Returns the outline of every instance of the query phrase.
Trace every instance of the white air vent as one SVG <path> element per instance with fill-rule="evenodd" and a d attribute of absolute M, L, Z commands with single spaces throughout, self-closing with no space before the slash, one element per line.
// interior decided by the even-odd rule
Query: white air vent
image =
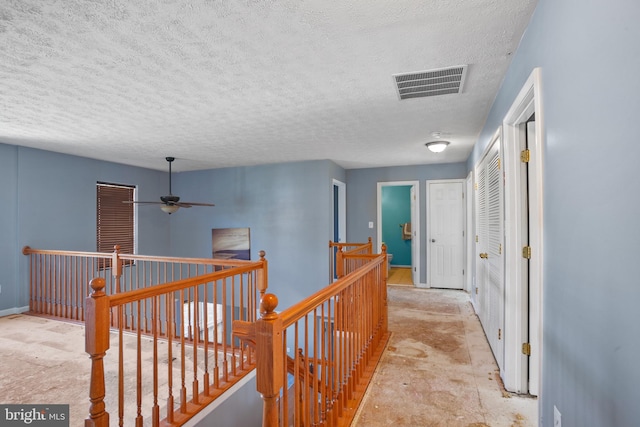
<path fill-rule="evenodd" d="M 461 93 L 466 75 L 467 65 L 433 70 L 393 75 L 400 100 L 422 97 Z"/>

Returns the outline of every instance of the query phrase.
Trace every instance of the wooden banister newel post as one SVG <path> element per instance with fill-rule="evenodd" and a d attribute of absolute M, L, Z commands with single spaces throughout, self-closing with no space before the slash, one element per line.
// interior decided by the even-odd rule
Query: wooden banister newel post
<path fill-rule="evenodd" d="M 258 289 L 260 294 L 260 298 L 263 298 L 268 287 L 268 263 L 265 258 L 266 252 L 263 250 L 259 251 L 260 261 L 263 265 L 262 269 L 258 270 Z"/>
<path fill-rule="evenodd" d="M 384 255 L 383 272 L 383 278 L 385 278 L 385 281 L 388 276 L 389 271 L 388 270 L 388 261 L 387 248 L 386 244 L 383 243 L 381 247 L 382 254 Z"/>
<path fill-rule="evenodd" d="M 336 273 L 337 278 L 342 278 L 344 275 L 344 257 L 343 248 L 339 247 L 337 252 L 336 253 L 336 259 L 335 263 Z"/>
<path fill-rule="evenodd" d="M 257 390 L 263 397 L 263 427 L 274 427 L 278 425 L 279 419 L 278 400 L 283 383 L 283 348 L 282 344 L 283 326 L 282 320 L 275 311 L 278 303 L 277 297 L 272 294 L 265 294 L 261 300 L 260 308 L 261 317 L 255 324 L 256 362 L 256 378 Z"/>
<path fill-rule="evenodd" d="M 383 328 L 383 333 L 386 333 L 388 330 L 388 311 L 387 288 L 387 282 L 389 273 L 388 268 L 389 264 L 388 263 L 387 246 L 383 243 L 381 248 L 384 255 L 383 267 L 382 272 L 382 287 L 381 292 L 383 316 L 382 326 Z"/>
<path fill-rule="evenodd" d="M 106 411 L 104 400 L 105 394 L 105 383 L 103 359 L 109 347 L 109 321 L 110 314 L 109 299 L 104 290 L 106 283 L 105 278 L 93 278 L 90 283 L 93 293 L 85 299 L 86 308 L 85 315 L 85 350 L 90 356 L 91 361 L 90 398 L 91 404 L 89 414 L 89 418 L 85 419 L 85 427 L 109 427 L 109 415 Z"/>

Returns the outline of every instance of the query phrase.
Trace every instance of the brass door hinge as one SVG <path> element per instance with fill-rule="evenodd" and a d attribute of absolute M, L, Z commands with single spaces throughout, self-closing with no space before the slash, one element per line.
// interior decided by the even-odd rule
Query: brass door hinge
<path fill-rule="evenodd" d="M 476 183 L 478 182 L 474 183 L 474 189 L 477 190 L 478 190 L 478 183 Z"/>
<path fill-rule="evenodd" d="M 523 258 L 530 259 L 531 259 L 532 254 L 531 247 L 529 246 L 524 246 L 522 250 L 522 254 Z"/>
<path fill-rule="evenodd" d="M 478 293 L 478 287 L 476 287 L 475 292 L 477 296 Z"/>
<path fill-rule="evenodd" d="M 498 332 L 498 339 L 501 340 L 501 329 L 499 329 Z"/>
<path fill-rule="evenodd" d="M 502 246 L 503 245 L 499 244 L 499 254 L 502 254 Z"/>
<path fill-rule="evenodd" d="M 499 157 L 497 160 L 497 169 L 500 170 L 501 168 L 501 160 Z"/>
<path fill-rule="evenodd" d="M 520 158 L 521 162 L 528 163 L 530 160 L 530 150 L 528 149 L 524 149 L 526 150 L 521 151 Z"/>
<path fill-rule="evenodd" d="M 475 237 L 476 244 L 478 241 L 479 243 L 479 238 L 477 234 Z"/>
<path fill-rule="evenodd" d="M 522 353 L 525 355 L 530 356 L 531 354 L 531 347 L 530 343 L 523 343 L 522 346 Z"/>

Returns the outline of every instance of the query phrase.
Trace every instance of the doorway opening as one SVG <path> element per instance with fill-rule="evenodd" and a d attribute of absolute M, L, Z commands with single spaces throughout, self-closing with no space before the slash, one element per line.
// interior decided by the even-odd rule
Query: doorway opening
<path fill-rule="evenodd" d="M 332 196 L 333 202 L 333 236 L 332 238 L 334 242 L 346 242 L 346 184 L 333 178 Z M 334 248 L 332 263 L 335 265 L 335 260 L 336 252 Z M 334 281 L 337 280 L 337 275 L 330 279 Z"/>
<path fill-rule="evenodd" d="M 377 248 L 381 248 L 382 244 L 386 243 L 391 267 L 408 269 L 410 273 L 399 277 L 404 277 L 403 283 L 409 281 L 406 276 L 410 276 L 410 284 L 420 286 L 420 264 L 419 199 L 418 195 L 419 181 L 395 181 L 393 182 L 378 182 L 377 187 Z M 408 273 L 400 271 L 397 273 Z M 388 283 L 392 283 L 390 278 Z"/>
<path fill-rule="evenodd" d="M 541 357 L 543 344 L 541 303 L 543 299 L 542 273 L 543 269 L 543 185 L 542 181 L 543 161 L 543 116 L 541 96 L 541 69 L 535 68 L 506 115 L 503 124 L 505 169 L 505 223 L 510 224 L 505 231 L 505 281 L 511 285 L 505 288 L 505 374 L 503 378 L 507 390 L 523 394 L 538 395 L 540 387 Z"/>

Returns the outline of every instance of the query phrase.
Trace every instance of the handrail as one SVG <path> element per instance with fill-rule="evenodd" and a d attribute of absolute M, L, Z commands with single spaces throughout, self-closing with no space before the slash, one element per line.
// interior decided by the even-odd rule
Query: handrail
<path fill-rule="evenodd" d="M 279 313 L 275 311 L 278 301 L 274 294 L 265 294 L 261 301 L 261 317 L 254 322 L 233 321 L 233 334 L 256 348 L 256 387 L 263 399 L 263 427 L 320 425 L 329 426 L 348 425 L 355 415 L 355 411 L 373 374 L 373 368 L 379 359 L 388 339 L 386 280 L 386 253 L 379 254 L 350 255 L 352 260 L 358 259 L 361 264 L 329 286 Z"/>
<path fill-rule="evenodd" d="M 114 307 L 135 301 L 145 299 L 164 294 L 181 290 L 193 286 L 204 283 L 222 279 L 230 276 L 229 271 L 225 270 L 220 271 L 199 276 L 192 278 L 184 279 L 147 288 L 138 289 L 120 293 L 113 295 L 109 298 L 110 307 Z M 261 263 L 257 262 L 252 264 L 241 267 L 236 267 L 233 271 L 233 275 L 249 272 L 261 267 Z M 265 289 L 260 293 L 264 293 Z"/>
<path fill-rule="evenodd" d="M 337 281 L 312 295 L 281 312 L 279 316 L 283 322 L 283 327 L 288 327 L 308 313 L 308 308 L 316 306 L 326 301 L 331 297 L 342 291 L 349 286 L 355 281 L 365 276 L 369 271 L 382 262 L 380 255 L 376 254 L 365 255 L 361 258 L 370 261 L 365 267 L 358 269 L 341 278 L 342 280 Z"/>
<path fill-rule="evenodd" d="M 335 280 L 345 275 L 346 273 L 346 269 L 345 260 L 351 256 L 354 256 L 368 254 L 373 254 L 373 249 L 372 238 L 369 236 L 367 243 L 359 243 L 337 242 L 329 241 L 330 260 L 329 267 L 329 274 L 330 282 Z"/>
<path fill-rule="evenodd" d="M 197 263 L 211 265 L 224 265 L 235 266 L 242 265 L 249 262 L 245 260 L 202 258 L 176 257 L 133 254 L 124 254 L 119 252 L 119 247 L 117 244 L 113 251 L 118 253 L 119 258 L 135 261 L 137 260 L 146 261 L 161 261 L 181 263 Z M 100 252 L 71 251 L 63 250 L 34 249 L 29 246 L 24 246 L 22 250 L 23 255 L 31 255 L 33 254 L 50 255 L 83 256 L 97 258 L 111 259 L 114 253 Z"/>
<path fill-rule="evenodd" d="M 106 281 L 105 292 L 110 295 L 126 291 L 145 288 L 159 284 L 201 275 L 229 268 L 252 268 L 252 261 L 227 259 L 199 258 L 186 258 L 129 254 L 121 254 L 119 246 L 115 246 L 112 253 L 35 249 L 25 245 L 21 253 L 29 257 L 29 267 L 30 313 L 75 321 L 84 321 L 85 297 L 90 291 L 88 285 L 91 278 L 102 277 Z"/>
<path fill-rule="evenodd" d="M 120 425 L 141 425 L 147 418 L 152 426 L 180 426 L 255 368 L 256 360 L 254 350 L 241 345 L 231 334 L 232 321 L 253 322 L 257 320 L 258 300 L 263 297 L 267 288 L 267 262 L 262 251 L 260 261 L 246 262 L 240 266 L 144 288 L 125 291 L 111 295 L 105 293 L 106 281 L 102 276 L 91 279 L 90 286 L 93 292 L 86 299 L 86 350 L 92 360 L 89 417 L 85 421 L 85 427 L 105 427 L 109 426 L 110 410 L 117 418 Z M 109 394 L 105 383 L 104 360 L 110 345 L 110 329 L 116 335 L 117 377 L 117 394 Z M 124 389 L 134 390 L 131 396 L 124 397 Z M 135 372 L 126 366 L 132 362 L 135 366 Z M 132 347 L 135 354 L 127 354 Z"/>

